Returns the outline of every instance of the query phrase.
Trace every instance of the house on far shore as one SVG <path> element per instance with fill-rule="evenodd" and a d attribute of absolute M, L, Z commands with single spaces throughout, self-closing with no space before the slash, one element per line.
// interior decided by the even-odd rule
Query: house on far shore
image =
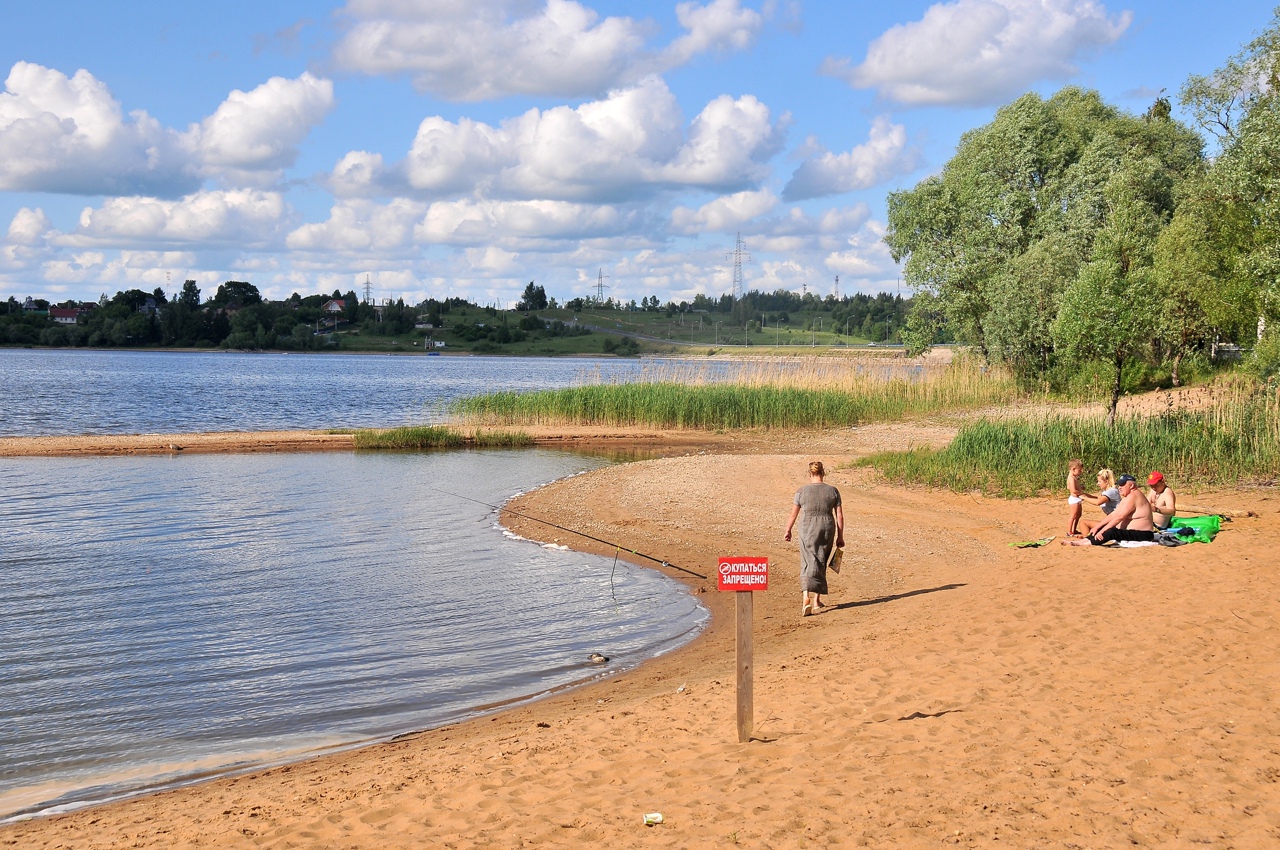
<path fill-rule="evenodd" d="M 323 304 L 322 311 L 327 314 L 340 314 L 345 312 L 345 299 L 330 299 Z"/>
<path fill-rule="evenodd" d="M 49 307 L 49 316 L 54 322 L 60 325 L 76 325 L 82 311 L 78 308 L 54 307 Z"/>

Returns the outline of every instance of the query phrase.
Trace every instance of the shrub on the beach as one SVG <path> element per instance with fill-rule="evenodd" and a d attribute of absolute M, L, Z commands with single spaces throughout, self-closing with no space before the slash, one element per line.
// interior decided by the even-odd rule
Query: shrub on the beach
<path fill-rule="evenodd" d="M 825 428 L 1008 403 L 1017 398 L 1016 386 L 1006 375 L 966 365 L 939 369 L 901 363 L 880 363 L 828 358 L 806 358 L 696 364 L 688 361 L 646 368 L 638 380 L 628 383 L 585 383 L 577 387 L 527 392 L 502 391 L 464 398 L 454 404 L 453 411 L 468 421 L 490 424 L 585 424 L 687 428 L 708 430 L 746 428 Z"/>
<path fill-rule="evenodd" d="M 1066 458 L 1080 457 L 1089 471 L 1106 467 L 1140 476 L 1155 468 L 1185 485 L 1220 486 L 1251 482 L 1274 482 L 1280 475 L 1280 396 L 1274 388 L 1227 387 L 1208 409 L 1196 411 L 1170 410 L 1155 416 L 1122 418 L 1109 428 L 1103 418 L 1050 417 L 1034 420 L 982 420 L 963 427 L 950 445 L 943 449 L 878 454 L 862 461 L 896 482 L 921 484 L 959 491 L 978 490 L 994 496 L 1020 497 L 1061 488 Z"/>
<path fill-rule="evenodd" d="M 447 426 L 412 426 L 385 430 L 363 430 L 355 432 L 355 444 L 357 449 L 412 449 L 473 447 L 478 448 L 515 448 L 533 446 L 533 438 L 526 433 L 515 431 L 476 431 L 469 435 Z"/>

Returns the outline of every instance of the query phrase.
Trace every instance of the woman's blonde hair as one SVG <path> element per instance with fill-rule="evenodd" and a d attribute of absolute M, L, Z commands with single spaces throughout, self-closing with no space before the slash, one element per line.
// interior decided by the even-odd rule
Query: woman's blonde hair
<path fill-rule="evenodd" d="M 1114 486 L 1115 482 L 1115 477 L 1113 471 L 1109 468 L 1101 468 L 1098 473 L 1098 477 L 1104 484 L 1103 489 L 1108 489 Z"/>
<path fill-rule="evenodd" d="M 811 475 L 824 476 L 824 467 L 822 461 L 813 461 L 809 463 L 809 472 Z"/>

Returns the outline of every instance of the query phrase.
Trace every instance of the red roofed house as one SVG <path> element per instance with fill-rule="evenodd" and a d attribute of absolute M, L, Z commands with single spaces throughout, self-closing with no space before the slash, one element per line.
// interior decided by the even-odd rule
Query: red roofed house
<path fill-rule="evenodd" d="M 63 325 L 77 325 L 81 310 L 78 308 L 49 307 L 49 316 L 58 324 Z"/>

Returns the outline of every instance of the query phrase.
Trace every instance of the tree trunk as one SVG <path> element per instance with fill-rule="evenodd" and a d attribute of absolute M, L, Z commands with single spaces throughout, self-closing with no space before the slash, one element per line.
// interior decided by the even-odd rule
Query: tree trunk
<path fill-rule="evenodd" d="M 1180 386 L 1179 367 L 1182 354 L 1180 349 L 1179 352 L 1174 357 L 1172 363 L 1172 369 L 1171 376 L 1172 384 L 1175 388 Z"/>

